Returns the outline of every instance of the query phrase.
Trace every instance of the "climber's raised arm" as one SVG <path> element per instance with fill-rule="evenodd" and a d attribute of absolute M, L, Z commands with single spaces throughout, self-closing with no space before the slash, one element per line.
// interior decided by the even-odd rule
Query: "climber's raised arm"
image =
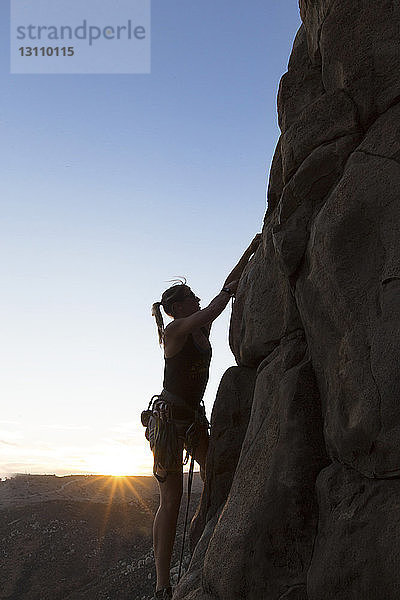
<path fill-rule="evenodd" d="M 182 302 L 175 303 L 174 312 L 177 315 L 171 323 L 166 327 L 165 332 L 166 338 L 186 336 L 194 331 L 211 324 L 222 312 L 228 303 L 230 298 L 236 291 L 238 281 L 231 281 L 229 285 L 224 286 L 220 293 L 203 309 L 199 310 L 199 300 L 189 288 L 187 293 Z M 196 312 L 186 315 L 185 313 L 197 308 Z"/>
<path fill-rule="evenodd" d="M 224 285 L 229 287 L 230 282 L 239 280 L 242 274 L 244 269 L 248 262 L 250 257 L 255 253 L 261 241 L 261 234 L 257 234 L 253 239 L 248 248 L 247 248 L 238 262 L 226 279 Z"/>

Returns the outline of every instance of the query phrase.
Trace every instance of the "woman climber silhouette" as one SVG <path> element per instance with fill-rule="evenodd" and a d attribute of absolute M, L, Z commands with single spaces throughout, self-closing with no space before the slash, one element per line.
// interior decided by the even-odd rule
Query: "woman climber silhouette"
<path fill-rule="evenodd" d="M 160 504 L 154 520 L 153 537 L 157 581 L 154 599 L 168 599 L 172 597 L 170 578 L 170 565 L 183 486 L 182 454 L 184 447 L 199 464 L 201 476 L 204 482 L 206 457 L 208 446 L 208 423 L 202 401 L 209 375 L 211 352 L 209 336 L 212 323 L 222 312 L 236 291 L 238 281 L 248 261 L 260 244 L 261 235 L 257 234 L 225 281 L 221 291 L 206 308 L 200 309 L 200 300 L 185 283 L 175 284 L 164 292 L 160 301 L 153 304 L 152 313 L 156 319 L 160 344 L 164 349 L 165 364 L 163 390 L 154 400 L 146 431 L 154 457 L 154 474 L 158 481 L 160 492 Z M 173 320 L 164 328 L 160 306 Z"/>

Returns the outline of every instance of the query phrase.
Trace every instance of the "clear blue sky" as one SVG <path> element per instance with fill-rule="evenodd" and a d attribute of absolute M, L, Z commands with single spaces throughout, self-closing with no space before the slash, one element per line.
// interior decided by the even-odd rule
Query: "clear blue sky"
<path fill-rule="evenodd" d="M 0 63 L 1 185 L 1 303 L 0 384 L 2 407 L 0 419 L 0 474 L 23 472 L 65 473 L 121 470 L 128 473 L 151 472 L 151 455 L 145 445 L 139 415 L 151 396 L 161 390 L 163 364 L 149 308 L 174 276 L 183 275 L 205 304 L 217 293 L 225 277 L 255 233 L 260 230 L 266 206 L 265 193 L 269 168 L 278 136 L 276 102 L 279 79 L 285 71 L 293 40 L 300 23 L 296 0 L 252 0 L 248 2 L 176 0 L 152 2 L 152 71 L 150 75 L 9 75 L 9 6 L 5 0 L 0 5 L 1 41 Z M 209 414 L 221 374 L 234 360 L 227 347 L 228 309 L 213 329 L 214 362 L 206 402 Z"/>

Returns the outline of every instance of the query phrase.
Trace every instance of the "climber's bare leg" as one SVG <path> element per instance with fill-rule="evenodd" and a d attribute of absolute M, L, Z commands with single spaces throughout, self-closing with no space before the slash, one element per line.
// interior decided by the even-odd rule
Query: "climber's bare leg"
<path fill-rule="evenodd" d="M 159 482 L 160 496 L 160 504 L 154 520 L 153 529 L 153 540 L 157 578 L 156 590 L 170 586 L 170 566 L 176 531 L 177 520 L 181 501 L 183 485 L 183 476 L 181 469 L 178 473 L 169 473 L 164 483 Z M 160 475 L 166 475 L 161 470 Z"/>

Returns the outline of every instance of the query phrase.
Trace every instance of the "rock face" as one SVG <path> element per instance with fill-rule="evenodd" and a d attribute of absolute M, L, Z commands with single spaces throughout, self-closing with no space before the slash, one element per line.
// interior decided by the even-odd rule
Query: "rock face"
<path fill-rule="evenodd" d="M 203 532 L 205 526 L 217 513 L 221 511 L 228 497 L 243 441 L 249 421 L 256 378 L 256 369 L 241 367 L 233 367 L 226 372 L 221 381 L 211 419 L 211 427 L 213 432 L 207 458 L 206 470 L 209 475 L 205 482 L 204 491 L 199 509 L 191 528 L 191 542 L 193 549 Z"/>
<path fill-rule="evenodd" d="M 398 542 L 400 526 L 400 517 L 398 507 L 400 491 L 400 482 L 398 478 L 387 480 L 366 478 L 356 471 L 335 463 L 323 471 L 318 478 L 318 486 L 320 510 L 319 529 L 312 562 L 308 575 L 308 583 L 309 597 L 313 599 L 333 600 L 344 598 L 392 599 L 400 597 L 400 580 Z"/>
<path fill-rule="evenodd" d="M 210 542 L 205 560 L 203 573 L 209 592 L 221 599 L 246 598 L 254 600 L 265 597 L 279 597 L 289 588 L 305 587 L 304 564 L 309 564 L 317 519 L 317 506 L 314 490 L 315 477 L 326 463 L 323 449 L 321 416 L 319 396 L 302 332 L 296 332 L 281 341 L 279 346 L 259 367 L 253 401 L 252 413 L 231 490 Z M 220 560 L 222 547 L 229 560 Z"/>
<path fill-rule="evenodd" d="M 174 600 L 397 600 L 400 596 L 399 504 L 400 480 L 400 154 L 400 5 L 397 0 L 300 0 L 303 24 L 296 37 L 287 72 L 282 79 L 277 97 L 281 134 L 271 169 L 262 245 L 249 263 L 241 279 L 231 320 L 230 341 L 238 366 L 225 375 L 214 407 L 212 439 L 202 504 L 193 528 L 195 547 L 191 565 L 174 596 Z M 249 420 L 244 416 L 235 442 L 234 414 L 247 415 L 252 404 Z"/>

